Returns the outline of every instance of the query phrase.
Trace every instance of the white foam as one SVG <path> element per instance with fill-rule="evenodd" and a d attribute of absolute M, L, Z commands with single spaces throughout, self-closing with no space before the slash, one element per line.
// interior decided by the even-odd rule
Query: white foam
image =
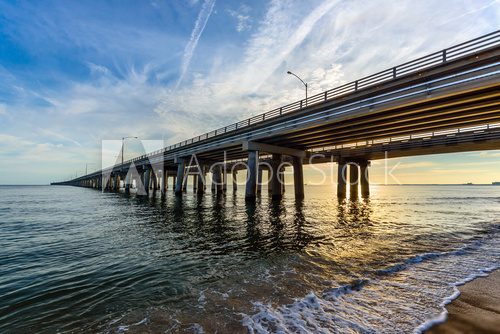
<path fill-rule="evenodd" d="M 442 311 L 440 315 L 423 323 L 414 330 L 414 333 L 419 334 L 424 332 L 435 325 L 445 322 L 447 319 L 448 312 L 445 307 L 460 296 L 460 292 L 457 286 L 463 285 L 477 278 L 482 277 L 487 277 L 489 273 L 499 268 L 498 264 L 496 266 L 491 267 L 480 270 L 478 273 L 472 274 L 460 281 L 455 282 L 451 284 L 453 288 L 453 294 L 444 299 L 440 306 L 442 307 Z"/>
<path fill-rule="evenodd" d="M 192 329 L 194 333 L 200 334 L 204 334 L 205 332 L 203 328 L 200 324 L 196 323 L 195 323 L 190 326 L 190 329 Z"/>
<path fill-rule="evenodd" d="M 205 294 L 205 290 L 201 290 L 199 294 L 198 303 L 197 307 L 203 309 L 206 303 L 207 303 Z"/>
<path fill-rule="evenodd" d="M 499 254 L 499 240 L 492 238 L 474 242 L 459 249 L 450 252 L 421 254 L 410 258 L 385 270 L 378 271 L 376 276 L 370 279 L 357 280 L 352 283 L 328 289 L 319 294 L 312 292 L 288 305 L 273 306 L 259 302 L 253 302 L 256 313 L 252 315 L 243 314 L 242 324 L 251 332 L 260 333 L 283 333 L 287 332 L 302 333 L 351 333 L 355 332 L 368 333 L 395 333 L 408 332 L 421 333 L 433 325 L 446 320 L 448 314 L 444 307 L 459 296 L 458 286 L 498 268 Z"/>

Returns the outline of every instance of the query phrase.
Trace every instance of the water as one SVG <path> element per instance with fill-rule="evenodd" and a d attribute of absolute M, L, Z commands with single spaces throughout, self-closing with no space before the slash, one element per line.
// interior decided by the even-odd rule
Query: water
<path fill-rule="evenodd" d="M 146 332 L 197 332 L 260 333 L 286 331 L 302 333 L 409 333 L 421 331 L 434 321 L 443 320 L 443 306 L 457 295 L 455 285 L 498 267 L 500 260 L 500 186 L 427 186 L 373 187 L 370 202 L 338 204 L 331 187 L 306 186 L 306 201 L 294 202 L 292 189 L 288 189 L 281 203 L 270 202 L 265 193 L 255 206 L 244 202 L 242 194 L 213 197 L 210 193 L 200 198 L 188 192 L 181 200 L 169 192 L 166 200 L 145 199 L 72 187 L 0 187 L 0 333 L 61 332 L 141 333 Z"/>

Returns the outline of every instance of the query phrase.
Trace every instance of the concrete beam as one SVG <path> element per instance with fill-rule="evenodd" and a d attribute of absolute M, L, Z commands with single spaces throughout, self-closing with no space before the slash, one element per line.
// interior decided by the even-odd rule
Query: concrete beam
<path fill-rule="evenodd" d="M 306 152 L 302 150 L 273 145 L 262 143 L 251 141 L 245 141 L 242 145 L 242 151 L 256 151 L 265 152 L 273 154 L 279 154 L 299 157 L 304 159 L 306 156 Z"/>

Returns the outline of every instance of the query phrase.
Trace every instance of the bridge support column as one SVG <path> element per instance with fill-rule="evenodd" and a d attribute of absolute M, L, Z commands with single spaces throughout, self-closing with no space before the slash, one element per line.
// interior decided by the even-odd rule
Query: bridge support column
<path fill-rule="evenodd" d="M 141 181 L 142 181 L 145 193 L 146 194 L 141 193 L 140 188 L 139 190 L 138 188 L 137 195 L 144 195 L 149 196 L 150 191 L 151 173 L 151 169 L 147 169 L 143 171 L 143 176 Z"/>
<path fill-rule="evenodd" d="M 285 186 L 286 182 L 285 184 L 285 167 L 284 165 L 280 171 L 280 179 L 282 190 L 282 194 L 286 193 L 285 192 L 285 188 L 286 190 Z"/>
<path fill-rule="evenodd" d="M 177 164 L 178 164 L 177 175 L 175 179 L 175 194 L 177 195 L 181 195 L 183 190 L 183 185 L 185 169 L 185 159 L 181 158 L 179 158 Z"/>
<path fill-rule="evenodd" d="M 198 187 L 197 179 L 198 175 L 196 174 L 194 174 L 193 177 L 193 192 L 196 193 L 197 191 L 197 185 Z"/>
<path fill-rule="evenodd" d="M 370 164 L 369 161 L 364 161 L 360 163 L 360 174 L 361 194 L 362 198 L 368 198 L 370 194 L 369 185 L 369 175 L 368 168 Z"/>
<path fill-rule="evenodd" d="M 126 194 L 130 194 L 130 189 L 132 184 L 132 180 L 131 175 L 127 173 L 124 180 L 124 186 L 125 192 Z"/>
<path fill-rule="evenodd" d="M 257 194 L 260 195 L 261 195 L 262 189 L 263 170 L 263 169 L 259 167 L 258 170 L 258 175 L 257 190 Z"/>
<path fill-rule="evenodd" d="M 349 175 L 350 181 L 350 198 L 352 199 L 356 199 L 358 198 L 359 178 L 359 172 L 358 168 L 359 168 L 358 164 L 354 162 L 350 162 L 349 165 L 349 171 L 350 177 Z"/>
<path fill-rule="evenodd" d="M 248 172 L 245 193 L 245 200 L 255 200 L 257 188 L 258 168 L 259 152 L 255 150 L 250 150 L 248 151 L 247 174 Z"/>
<path fill-rule="evenodd" d="M 214 194 L 216 193 L 216 187 L 215 174 L 212 170 L 211 185 L 211 193 Z"/>
<path fill-rule="evenodd" d="M 197 186 L 196 193 L 199 194 L 203 194 L 205 191 L 205 182 L 206 178 L 205 169 L 203 166 L 200 166 L 201 171 L 202 175 L 198 175 L 197 178 Z"/>
<path fill-rule="evenodd" d="M 183 177 L 185 178 L 184 180 L 182 188 L 182 191 L 185 192 L 187 191 L 187 186 L 188 182 L 189 174 Z"/>
<path fill-rule="evenodd" d="M 164 167 L 162 171 L 161 186 L 161 195 L 164 197 L 166 194 L 167 189 L 168 185 L 168 180 L 167 171 Z"/>
<path fill-rule="evenodd" d="M 225 193 L 227 192 L 227 169 L 225 164 L 220 166 L 221 170 L 222 186 L 222 192 Z"/>
<path fill-rule="evenodd" d="M 299 157 L 293 157 L 293 162 L 294 182 L 295 198 L 298 199 L 303 199 L 304 197 L 304 187 L 303 166 L 303 162 L 301 158 Z"/>
<path fill-rule="evenodd" d="M 212 183 L 213 181 L 212 192 L 214 192 L 218 194 L 218 195 L 223 193 L 223 185 L 222 166 L 218 165 L 214 165 L 213 168 L 213 178 Z"/>
<path fill-rule="evenodd" d="M 159 186 L 158 171 L 153 169 L 152 171 L 153 189 L 153 196 L 156 196 L 156 194 L 158 190 Z"/>
<path fill-rule="evenodd" d="M 272 194 L 272 168 L 271 168 L 267 170 L 268 174 L 268 180 L 267 184 L 268 190 L 268 194 Z"/>
<path fill-rule="evenodd" d="M 346 164 L 343 161 L 338 163 L 338 172 L 337 183 L 338 181 L 337 188 L 337 195 L 339 199 L 344 199 L 346 196 L 346 192 L 347 172 Z"/>
<path fill-rule="evenodd" d="M 276 199 L 280 199 L 282 196 L 283 187 L 282 182 L 283 181 L 281 173 L 281 168 L 282 156 L 283 155 L 274 153 L 273 155 L 272 153 L 271 168 L 271 180 L 272 198 Z"/>
<path fill-rule="evenodd" d="M 237 171 L 238 170 L 234 169 L 232 171 L 232 183 L 233 193 L 236 193 L 237 191 L 237 186 L 238 188 L 237 181 Z"/>

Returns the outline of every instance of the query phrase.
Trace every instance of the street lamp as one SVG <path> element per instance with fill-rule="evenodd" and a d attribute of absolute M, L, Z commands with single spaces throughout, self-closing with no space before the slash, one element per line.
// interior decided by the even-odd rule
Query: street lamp
<path fill-rule="evenodd" d="M 86 175 L 88 175 L 88 165 L 92 165 L 95 163 L 86 163 L 85 174 Z"/>
<path fill-rule="evenodd" d="M 133 136 L 130 136 L 126 137 L 122 137 L 122 150 L 121 155 L 122 159 L 121 163 L 123 166 L 124 160 L 124 140 L 126 139 L 133 138 L 137 139 L 139 137 Z"/>
<path fill-rule="evenodd" d="M 290 71 L 287 71 L 287 74 L 295 76 L 298 79 L 304 84 L 305 88 L 306 99 L 305 100 L 306 105 L 307 107 L 308 90 L 308 84 L 303 81 L 299 76 Z"/>

